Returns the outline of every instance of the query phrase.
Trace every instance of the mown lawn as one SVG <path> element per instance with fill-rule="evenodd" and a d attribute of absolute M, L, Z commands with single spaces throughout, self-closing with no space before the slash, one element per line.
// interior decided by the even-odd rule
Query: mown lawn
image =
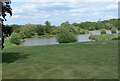
<path fill-rule="evenodd" d="M 98 41 L 92 42 L 76 43 L 66 44 L 50 45 L 40 46 L 20 47 L 13 47 L 5 48 L 3 51 L 3 79 L 117 79 L 118 77 L 118 41 L 108 40 L 110 41 Z"/>

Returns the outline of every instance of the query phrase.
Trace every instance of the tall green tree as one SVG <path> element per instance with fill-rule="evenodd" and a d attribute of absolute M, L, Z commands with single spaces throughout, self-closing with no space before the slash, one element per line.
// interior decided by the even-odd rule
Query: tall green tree
<path fill-rule="evenodd" d="M 50 33 L 51 31 L 51 22 L 47 21 L 45 23 L 45 29 L 46 33 Z"/>
<path fill-rule="evenodd" d="M 39 35 L 44 35 L 45 34 L 44 27 L 43 25 L 36 25 L 36 30 L 35 30 L 38 36 Z"/>
<path fill-rule="evenodd" d="M 71 24 L 68 22 L 68 21 L 63 23 L 59 26 L 62 28 L 64 28 L 70 32 L 74 34 L 76 34 L 77 31 L 76 30 L 75 26 Z"/>

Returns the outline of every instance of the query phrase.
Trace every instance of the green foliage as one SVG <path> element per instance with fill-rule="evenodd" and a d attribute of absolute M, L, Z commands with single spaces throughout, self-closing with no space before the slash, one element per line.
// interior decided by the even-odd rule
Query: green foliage
<path fill-rule="evenodd" d="M 114 26 L 111 30 L 111 32 L 114 33 L 112 34 L 117 33 L 116 27 L 115 29 Z"/>
<path fill-rule="evenodd" d="M 83 29 L 87 29 L 91 30 L 95 29 L 96 25 L 96 22 L 90 22 L 86 21 L 88 22 L 81 22 L 79 27 Z"/>
<path fill-rule="evenodd" d="M 51 34 L 55 35 L 58 34 L 58 29 L 60 28 L 56 27 L 52 27 L 51 32 Z"/>
<path fill-rule="evenodd" d="M 22 28 L 20 33 L 23 33 L 25 38 L 31 38 L 33 36 L 32 32 L 28 29 L 24 27 L 25 28 Z"/>
<path fill-rule="evenodd" d="M 80 29 L 80 34 L 85 34 L 89 33 L 89 31 L 84 29 Z"/>
<path fill-rule="evenodd" d="M 41 25 L 37 25 L 36 28 L 35 33 L 36 31 L 37 35 L 44 35 L 45 33 L 45 26 Z"/>
<path fill-rule="evenodd" d="M 119 25 L 118 20 L 120 19 L 109 19 L 111 20 L 106 20 L 99 22 L 103 24 L 103 26 L 102 24 L 103 28 L 108 29 L 106 30 L 110 30 L 112 27 L 116 27 L 114 28 L 118 29 L 118 23 Z"/>
<path fill-rule="evenodd" d="M 120 40 L 120 33 L 112 39 L 113 40 Z"/>
<path fill-rule="evenodd" d="M 46 26 L 51 26 L 51 22 L 47 21 L 45 23 Z"/>
<path fill-rule="evenodd" d="M 10 38 L 10 42 L 16 45 L 19 45 L 21 42 L 21 38 L 19 34 L 17 33 L 12 33 L 11 37 Z"/>
<path fill-rule="evenodd" d="M 106 34 L 106 29 L 101 29 L 101 34 Z"/>
<path fill-rule="evenodd" d="M 30 38 L 34 35 L 36 28 L 35 30 L 36 26 L 37 25 L 27 24 L 25 26 L 24 24 L 24 28 L 23 26 L 20 31 L 24 33 L 24 37 L 26 38 Z"/>
<path fill-rule="evenodd" d="M 103 34 L 101 35 L 93 35 L 89 37 L 90 39 L 95 40 L 112 40 L 114 38 L 118 38 L 118 34 Z"/>
<path fill-rule="evenodd" d="M 80 27 L 80 24 L 78 23 L 74 23 L 72 24 L 76 27 Z"/>
<path fill-rule="evenodd" d="M 33 36 L 36 30 L 36 26 L 38 25 L 30 24 L 26 24 L 26 26 L 25 24 L 23 28 L 27 31 L 31 32 L 31 33 Z"/>
<path fill-rule="evenodd" d="M 19 33 L 20 31 L 20 27 L 21 29 L 22 25 L 12 24 L 14 25 L 5 25 L 13 28 L 13 32 Z"/>
<path fill-rule="evenodd" d="M 21 39 L 24 39 L 25 37 L 24 31 L 23 33 L 22 30 L 19 34 Z"/>
<path fill-rule="evenodd" d="M 64 28 L 70 32 L 74 34 L 76 34 L 77 30 L 76 32 L 75 26 L 71 24 L 68 22 L 68 21 L 63 23 L 59 26 L 62 28 Z"/>
<path fill-rule="evenodd" d="M 107 20 L 95 22 L 86 21 L 88 22 L 75 23 L 71 24 L 69 22 L 65 22 L 60 25 L 61 28 L 64 28 L 70 32 L 77 35 L 78 34 L 84 34 L 88 33 L 88 30 L 99 30 L 101 29 L 112 30 L 112 33 L 116 33 L 115 30 L 120 29 L 119 23 L 118 22 L 120 19 L 109 19 L 111 20 Z M 49 35 L 47 34 L 51 35 L 55 35 L 59 33 L 58 32 L 59 27 L 57 26 L 53 26 L 52 27 L 51 22 L 47 21 L 46 20 L 45 25 L 39 25 L 41 24 L 37 25 L 32 24 L 20 25 L 15 24 L 11 25 L 5 25 L 13 28 L 13 31 L 11 32 L 19 33 L 22 39 L 23 38 L 29 38 L 37 34 L 38 35 Z M 103 34 L 105 34 L 105 31 L 103 31 Z M 114 28 L 116 29 L 113 29 Z"/>
<path fill-rule="evenodd" d="M 15 46 L 12 42 L 11 44 L 10 38 L 6 38 L 5 41 L 4 46 L 6 47 L 4 48 L 10 47 L 14 47 Z"/>
<path fill-rule="evenodd" d="M 102 22 L 103 24 L 103 28 L 109 30 L 113 27 L 113 24 L 109 23 Z"/>
<path fill-rule="evenodd" d="M 90 21 L 78 23 L 73 23 L 74 26 L 77 27 L 89 30 L 96 30 L 105 29 L 109 30 L 113 27 L 117 28 L 115 29 L 120 29 L 119 22 L 118 22 L 120 19 L 109 19 L 111 20 L 107 20 L 95 22 L 90 22 Z"/>
<path fill-rule="evenodd" d="M 45 23 L 45 29 L 46 33 L 50 33 L 51 31 L 51 22 L 47 21 Z"/>
<path fill-rule="evenodd" d="M 34 35 L 28 30 L 24 31 L 25 38 L 30 38 Z"/>
<path fill-rule="evenodd" d="M 94 26 L 90 26 L 89 30 L 95 30 L 95 27 Z"/>
<path fill-rule="evenodd" d="M 76 36 L 72 33 L 64 28 L 60 28 L 59 30 L 59 34 L 57 35 L 57 39 L 59 43 L 65 43 L 76 42 L 77 40 Z"/>

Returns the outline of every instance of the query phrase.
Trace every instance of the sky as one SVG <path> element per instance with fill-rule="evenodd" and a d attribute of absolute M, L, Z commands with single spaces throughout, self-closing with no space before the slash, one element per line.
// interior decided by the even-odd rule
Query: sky
<path fill-rule="evenodd" d="M 77 23 L 89 21 L 95 22 L 99 20 L 107 20 L 115 18 L 118 18 L 118 2 L 115 0 L 114 2 L 111 0 L 108 1 L 108 0 L 100 2 L 94 0 L 82 1 L 75 0 L 71 1 L 72 0 L 66 1 L 64 0 L 60 1 L 58 0 L 54 1 L 46 0 L 48 1 L 43 0 L 39 1 L 40 0 L 34 0 L 25 1 L 13 0 L 11 6 L 13 10 L 13 16 L 11 17 L 7 16 L 7 22 L 6 20 L 5 24 L 23 24 L 44 24 L 46 20 L 47 21 L 49 21 L 53 24 L 51 25 L 59 25 L 64 22 L 69 21 L 71 23 L 77 22 L 75 23 Z"/>

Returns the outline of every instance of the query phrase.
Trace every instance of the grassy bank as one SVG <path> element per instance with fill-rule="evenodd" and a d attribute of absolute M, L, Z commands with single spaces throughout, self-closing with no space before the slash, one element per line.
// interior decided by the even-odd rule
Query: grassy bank
<path fill-rule="evenodd" d="M 40 46 L 20 47 L 15 47 L 5 48 L 3 51 L 3 79 L 117 79 L 118 77 L 118 70 L 117 66 L 118 64 L 117 60 L 118 56 L 118 48 L 117 46 L 118 42 L 116 41 L 111 41 L 101 41 L 89 42 L 70 44 L 66 44 L 50 45 Z"/>
<path fill-rule="evenodd" d="M 9 38 L 6 38 L 5 41 L 4 45 L 6 49 L 6 47 L 15 47 L 16 45 L 11 43 Z M 51 37 L 55 37 L 55 35 L 40 35 L 42 36 L 37 35 L 36 36 L 32 36 L 32 38 L 42 38 L 47 37 L 47 38 Z M 23 41 L 25 40 L 20 40 Z"/>
<path fill-rule="evenodd" d="M 103 34 L 101 35 L 93 35 L 89 37 L 90 39 L 97 40 L 112 40 L 113 38 L 118 36 L 118 34 Z"/>

